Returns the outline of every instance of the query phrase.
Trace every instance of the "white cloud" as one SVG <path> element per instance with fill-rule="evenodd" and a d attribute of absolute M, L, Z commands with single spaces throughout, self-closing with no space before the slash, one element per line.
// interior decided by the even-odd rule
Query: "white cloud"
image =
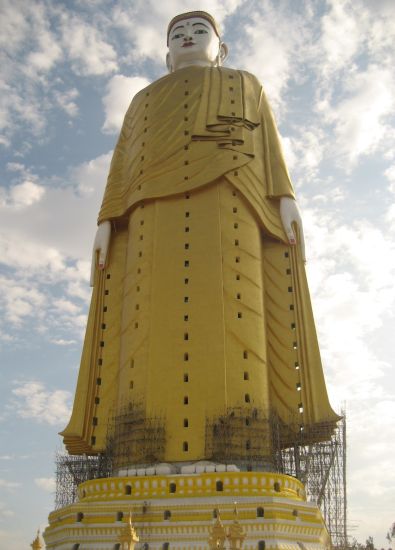
<path fill-rule="evenodd" d="M 3 479 L 0 478 L 0 487 L 6 489 L 14 489 L 18 487 L 20 487 L 21 483 L 17 482 L 13 482 Z"/>
<path fill-rule="evenodd" d="M 325 148 L 325 142 L 323 130 L 317 127 L 309 126 L 311 127 L 298 127 L 298 136 L 282 138 L 282 144 L 284 149 L 284 153 L 288 168 L 292 174 L 293 171 L 300 176 L 302 186 L 306 181 L 314 179 L 317 175 L 319 171 L 324 154 Z"/>
<path fill-rule="evenodd" d="M 19 209 L 27 207 L 41 200 L 45 192 L 45 188 L 31 181 L 27 180 L 22 183 L 12 186 L 8 191 L 0 190 L 0 208 L 5 206 L 11 208 Z"/>
<path fill-rule="evenodd" d="M 0 329 L 0 337 L 3 342 L 11 342 L 16 333 L 10 333 L 10 326 L 22 330 L 33 318 L 35 331 L 48 334 L 47 338 L 57 345 L 69 345 L 82 337 L 86 321 L 86 307 L 91 295 L 89 279 L 91 251 L 96 225 L 96 221 L 112 152 L 70 169 L 70 179 L 74 184 L 57 188 L 46 185 L 46 191 L 38 201 L 38 195 L 36 186 L 17 185 L 18 193 L 8 193 L 6 197 L 9 205 L 13 199 L 14 208 L 3 208 L 0 224 L 0 261 L 12 274 L 1 277 L 0 303 L 3 313 Z M 8 165 L 9 171 L 22 178 L 28 175 L 33 182 L 38 178 L 19 163 Z M 23 208 L 16 208 L 15 204 L 23 200 L 29 204 Z"/>
<path fill-rule="evenodd" d="M 0 303 L 4 316 L 4 320 L 10 323 L 17 325 L 21 323 L 22 319 L 28 316 L 39 316 L 38 311 L 45 301 L 44 294 L 29 284 L 21 282 L 17 283 L 13 278 L 8 278 L 4 276 L 0 276 L 0 284 L 2 291 L 0 298 Z"/>
<path fill-rule="evenodd" d="M 365 39 L 361 26 L 364 18 L 363 17 L 364 10 L 360 10 L 347 0 L 329 0 L 329 12 L 321 18 L 322 32 L 321 45 L 324 61 L 321 65 L 321 69 L 325 77 L 329 77 L 332 73 L 344 68 L 349 68 L 351 62 L 357 53 L 361 42 Z"/>
<path fill-rule="evenodd" d="M 380 382 L 388 368 L 387 364 L 372 351 L 369 338 L 383 325 L 389 310 L 395 306 L 395 290 L 393 284 L 395 273 L 395 245 L 379 229 L 361 221 L 350 226 L 343 225 L 334 217 L 306 210 L 304 216 L 307 241 L 309 284 L 312 292 L 314 309 L 318 313 L 317 317 L 322 355 L 333 385 L 336 389 L 336 401 L 338 405 L 346 399 L 363 402 L 368 398 L 381 398 L 385 397 Z"/>
<path fill-rule="evenodd" d="M 53 302 L 53 306 L 60 311 L 68 313 L 73 313 L 73 314 L 81 312 L 81 308 L 75 304 L 63 298 L 60 299 L 58 299 Z"/>
<path fill-rule="evenodd" d="M 17 387 L 12 390 L 13 397 L 10 406 L 20 418 L 35 420 L 53 425 L 63 424 L 68 421 L 70 414 L 70 404 L 71 396 L 70 392 L 62 390 L 55 390 L 51 391 L 46 388 L 43 383 L 35 381 L 25 382 L 17 383 Z"/>
<path fill-rule="evenodd" d="M 53 493 L 55 491 L 56 487 L 56 483 L 54 478 L 35 478 L 34 481 L 37 486 L 41 489 L 47 492 Z"/>
<path fill-rule="evenodd" d="M 23 44 L 26 33 L 29 31 L 29 25 L 26 16 L 19 3 L 12 0 L 4 0 L 0 5 L 0 11 L 2 23 L 2 31 L 0 35 L 0 44 L 2 48 L 9 52 L 13 52 Z"/>
<path fill-rule="evenodd" d="M 55 91 L 54 94 L 55 100 L 62 109 L 71 117 L 75 117 L 78 113 L 78 107 L 74 100 L 79 96 L 78 90 L 74 88 L 63 92 L 59 91 Z"/>
<path fill-rule="evenodd" d="M 374 65 L 370 65 L 365 71 L 352 73 L 345 81 L 346 85 L 345 95 L 331 106 L 327 106 L 322 113 L 328 122 L 334 125 L 336 139 L 332 146 L 337 149 L 332 153 L 346 158 L 347 164 L 354 165 L 360 156 L 372 154 L 381 145 L 391 150 L 393 144 L 385 139 L 388 134 L 388 119 L 394 108 L 394 95 L 392 91 L 394 86 L 394 78 L 391 70 Z"/>
<path fill-rule="evenodd" d="M 105 120 L 103 126 L 103 131 L 107 133 L 119 133 L 125 114 L 134 95 L 150 83 L 146 78 L 140 77 L 127 77 L 123 75 L 114 75 L 107 84 L 106 94 L 103 98 L 103 102 L 105 114 Z"/>
<path fill-rule="evenodd" d="M 389 191 L 394 194 L 395 194 L 395 164 L 385 170 L 384 174 L 386 178 L 389 182 Z"/>
<path fill-rule="evenodd" d="M 9 509 L 6 503 L 0 501 L 0 518 L 9 518 L 14 516 L 15 514 L 13 510 Z M 0 541 L 1 539 L 1 532 L 0 534 Z"/>
<path fill-rule="evenodd" d="M 28 54 L 26 61 L 26 72 L 32 74 L 32 70 L 35 70 L 39 72 L 48 71 L 62 58 L 62 50 L 56 36 L 50 31 L 50 21 L 46 12 L 46 8 L 43 4 L 36 3 L 32 11 L 31 16 L 37 34 L 35 37 L 37 44 L 36 48 Z"/>
<path fill-rule="evenodd" d="M 309 19 L 308 9 L 301 18 L 295 12 L 291 20 L 287 14 L 287 8 L 285 4 L 279 5 L 272 2 L 266 2 L 262 4 L 255 4 L 249 13 L 248 23 L 240 27 L 240 39 L 237 43 L 232 45 L 235 50 L 233 57 L 238 68 L 246 69 L 256 75 L 262 82 L 271 102 L 272 106 L 278 115 L 284 110 L 284 95 L 290 80 L 300 77 L 298 70 L 301 56 L 303 55 L 302 48 L 306 48 L 308 37 L 306 30 L 306 24 Z"/>
<path fill-rule="evenodd" d="M 77 343 L 76 340 L 55 339 L 51 339 L 53 340 L 49 340 L 54 344 L 60 346 L 66 346 L 73 345 Z"/>
<path fill-rule="evenodd" d="M 63 39 L 63 46 L 68 53 L 73 65 L 75 72 L 82 75 L 103 75 L 111 73 L 117 70 L 118 66 L 117 59 L 117 55 L 114 47 L 101 37 L 100 30 L 89 23 L 78 17 L 69 15 L 66 11 L 61 14 L 61 28 Z"/>

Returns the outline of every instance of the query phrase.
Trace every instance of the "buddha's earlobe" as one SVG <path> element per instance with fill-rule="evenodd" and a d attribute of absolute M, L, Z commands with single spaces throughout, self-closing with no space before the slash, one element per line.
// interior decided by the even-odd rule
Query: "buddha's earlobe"
<path fill-rule="evenodd" d="M 220 43 L 219 54 L 219 64 L 221 64 L 224 62 L 228 55 L 229 50 L 228 46 L 224 43 Z"/>

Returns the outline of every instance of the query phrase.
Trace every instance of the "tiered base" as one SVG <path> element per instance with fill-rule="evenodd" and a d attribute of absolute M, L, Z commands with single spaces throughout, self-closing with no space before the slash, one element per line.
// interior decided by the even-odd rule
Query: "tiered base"
<path fill-rule="evenodd" d="M 79 485 L 77 502 L 51 513 L 49 517 L 49 525 L 44 534 L 47 549 L 66 550 L 115 550 L 119 548 L 119 539 L 131 512 L 132 521 L 140 540 L 135 549 L 156 550 L 208 550 L 210 534 L 217 508 L 226 531 L 235 518 L 235 501 L 237 505 L 237 519 L 245 535 L 243 550 L 284 549 L 291 550 L 322 550 L 330 548 L 330 538 L 318 507 L 312 503 L 307 503 L 303 485 L 295 478 L 280 474 L 256 472 L 207 472 L 199 474 L 162 475 L 105 478 L 88 481 Z M 224 548 L 230 548 L 228 541 Z"/>

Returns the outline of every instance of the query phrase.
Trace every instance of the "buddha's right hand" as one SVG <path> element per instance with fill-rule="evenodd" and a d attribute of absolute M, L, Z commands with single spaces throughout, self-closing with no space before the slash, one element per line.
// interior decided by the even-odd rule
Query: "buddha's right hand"
<path fill-rule="evenodd" d="M 94 285 L 94 280 L 96 265 L 96 258 L 97 260 L 97 266 L 99 270 L 103 270 L 105 268 L 109 245 L 111 233 L 111 223 L 108 221 L 103 221 L 98 227 L 95 238 L 93 247 L 92 256 L 91 272 L 90 285 L 92 288 Z"/>

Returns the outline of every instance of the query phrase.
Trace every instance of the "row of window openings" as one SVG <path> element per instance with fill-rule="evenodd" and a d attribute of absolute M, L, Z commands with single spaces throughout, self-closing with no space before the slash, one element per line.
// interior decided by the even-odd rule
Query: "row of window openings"
<path fill-rule="evenodd" d="M 246 393 L 244 396 L 244 399 L 246 403 L 250 403 L 251 401 L 251 399 L 250 394 Z M 184 405 L 188 405 L 189 403 L 189 396 L 184 396 L 183 401 Z"/>
<path fill-rule="evenodd" d="M 175 494 L 177 490 L 177 486 L 175 482 L 171 482 L 169 485 L 169 493 Z M 216 491 L 221 492 L 223 491 L 223 482 L 220 480 L 216 480 Z M 281 487 L 279 482 L 274 482 L 273 487 L 274 492 L 281 492 Z M 132 495 L 132 485 L 125 485 L 125 495 Z M 257 507 L 257 517 L 264 517 L 264 509 L 261 507 Z M 77 514 L 77 521 L 82 521 L 84 514 L 81 512 Z M 170 511 L 164 511 L 165 519 L 169 519 L 171 515 Z M 123 517 L 122 512 L 118 512 L 117 516 L 117 520 L 120 521 Z M 214 510 L 214 518 L 216 516 Z"/>
<path fill-rule="evenodd" d="M 259 541 L 258 543 L 257 550 L 265 550 L 265 541 Z M 170 542 L 166 542 L 162 544 L 162 550 L 170 550 Z M 116 543 L 113 548 L 113 550 L 121 550 L 121 545 L 120 543 Z M 144 543 L 142 547 L 142 550 L 149 550 L 149 545 L 148 543 Z M 73 546 L 73 550 L 79 550 L 80 546 L 81 545 L 77 544 Z"/>
<path fill-rule="evenodd" d="M 170 520 L 172 516 L 171 510 L 164 510 L 163 515 L 163 520 Z M 259 506 L 256 510 L 256 517 L 265 517 L 264 512 L 264 508 Z M 124 517 L 124 513 L 121 511 L 116 512 L 116 521 L 122 521 Z M 223 481 L 216 481 L 216 491 L 223 491 Z M 77 515 L 77 522 L 81 522 L 83 518 L 83 514 L 82 512 Z M 218 517 L 218 511 L 216 508 L 213 512 L 213 517 L 214 519 Z M 127 488 L 129 488 L 130 492 L 125 494 L 131 494 L 131 490 L 131 486 L 128 485 Z M 293 515 L 297 515 L 297 510 L 293 510 Z"/>
<path fill-rule="evenodd" d="M 249 377 L 249 373 L 248 371 L 244 371 L 243 375 L 243 379 L 247 381 L 247 380 L 251 379 Z M 188 373 L 184 373 L 183 377 L 183 381 L 186 383 L 189 382 L 189 375 Z M 134 385 L 134 381 L 130 381 L 130 388 L 132 389 Z M 95 403 L 98 404 L 99 402 L 99 397 L 95 398 Z M 133 364 L 131 365 L 133 369 L 134 367 L 134 360 L 132 360 Z"/>
<path fill-rule="evenodd" d="M 297 391 L 301 391 L 302 387 L 301 383 L 299 382 L 297 383 L 296 384 L 296 389 Z M 101 377 L 99 377 L 96 379 L 96 383 L 99 387 L 101 385 L 102 381 Z M 245 371 L 243 377 L 244 375 L 244 380 L 249 380 L 249 373 L 246 371 Z M 186 379 L 184 376 L 184 381 L 187 382 L 188 382 L 188 375 L 186 375 Z M 246 402 L 250 402 L 248 401 L 247 400 L 247 396 L 249 399 L 249 394 L 245 394 Z M 186 404 L 189 402 L 187 401 L 186 402 L 185 401 L 186 398 L 188 397 L 184 398 L 184 402 Z"/>

